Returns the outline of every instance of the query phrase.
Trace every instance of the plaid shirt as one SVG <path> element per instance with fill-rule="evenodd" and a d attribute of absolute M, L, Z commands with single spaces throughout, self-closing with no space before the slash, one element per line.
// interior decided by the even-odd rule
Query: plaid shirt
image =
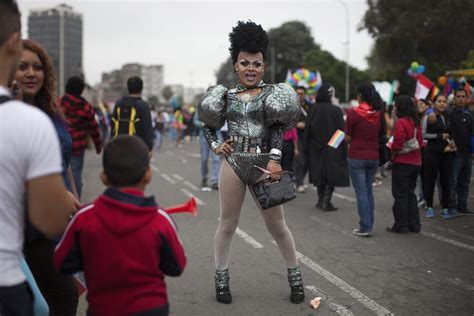
<path fill-rule="evenodd" d="M 65 94 L 61 99 L 61 107 L 69 124 L 68 129 L 72 139 L 72 151 L 73 155 L 80 155 L 85 149 L 87 145 L 87 133 L 91 136 L 95 145 L 97 153 L 101 151 L 102 145 L 99 128 L 95 118 L 95 112 L 92 106 L 83 98 L 69 94 Z"/>

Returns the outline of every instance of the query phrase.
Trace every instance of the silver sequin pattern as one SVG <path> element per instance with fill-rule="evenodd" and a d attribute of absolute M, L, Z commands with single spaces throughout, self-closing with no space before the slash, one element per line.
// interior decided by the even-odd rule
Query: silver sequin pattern
<path fill-rule="evenodd" d="M 241 180 L 247 184 L 252 184 L 260 178 L 263 173 L 253 166 L 256 165 L 266 168 L 269 158 L 269 152 L 271 148 L 281 149 L 282 143 L 282 134 L 284 130 L 294 127 L 298 121 L 300 113 L 297 95 L 291 87 L 286 84 L 277 84 L 273 85 L 262 85 L 262 90 L 259 94 L 247 102 L 239 99 L 233 89 L 229 91 L 221 85 L 215 87 L 204 96 L 198 106 L 199 115 L 205 125 L 204 132 L 209 144 L 217 140 L 216 130 L 222 127 L 227 119 L 229 135 L 264 139 L 267 145 L 266 152 L 259 154 L 250 154 L 234 153 L 226 159 Z"/>

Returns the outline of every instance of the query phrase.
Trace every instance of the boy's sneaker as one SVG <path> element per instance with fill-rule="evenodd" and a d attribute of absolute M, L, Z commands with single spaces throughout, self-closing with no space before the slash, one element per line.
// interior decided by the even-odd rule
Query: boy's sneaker
<path fill-rule="evenodd" d="M 426 209 L 425 213 L 425 217 L 430 218 L 434 218 L 435 216 L 433 208 L 430 207 Z"/>
<path fill-rule="evenodd" d="M 444 219 L 450 219 L 451 217 L 449 213 L 448 209 L 443 209 L 441 212 L 441 217 Z"/>
<path fill-rule="evenodd" d="M 354 235 L 364 237 L 368 237 L 372 234 L 370 232 L 359 230 L 361 229 L 354 229 L 353 232 Z"/>
<path fill-rule="evenodd" d="M 297 192 L 300 193 L 305 193 L 306 191 L 305 187 L 302 185 L 301 185 L 297 187 Z"/>
<path fill-rule="evenodd" d="M 455 217 L 460 216 L 460 215 L 457 210 L 456 208 L 451 208 L 449 209 L 448 210 L 449 214 L 451 217 Z"/>

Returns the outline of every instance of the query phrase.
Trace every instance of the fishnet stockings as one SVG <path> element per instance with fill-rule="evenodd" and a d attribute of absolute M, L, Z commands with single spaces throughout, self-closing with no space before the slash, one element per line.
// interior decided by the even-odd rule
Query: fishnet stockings
<path fill-rule="evenodd" d="M 232 238 L 238 225 L 241 209 L 246 193 L 246 186 L 237 175 L 229 164 L 224 160 L 221 166 L 219 181 L 220 213 L 220 221 L 216 232 L 214 241 L 215 261 L 216 269 L 223 270 L 228 268 L 229 260 L 229 253 L 231 246 Z M 282 206 L 272 208 L 262 211 L 251 189 L 250 191 L 254 200 L 260 210 L 266 225 L 267 229 L 276 242 L 288 268 L 292 268 L 297 267 L 298 263 L 296 257 L 295 242 L 285 220 Z"/>

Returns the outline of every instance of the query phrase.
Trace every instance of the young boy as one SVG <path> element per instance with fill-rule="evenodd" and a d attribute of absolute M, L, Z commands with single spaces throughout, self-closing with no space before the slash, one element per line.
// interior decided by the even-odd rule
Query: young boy
<path fill-rule="evenodd" d="M 55 252 L 54 262 L 57 270 L 66 273 L 84 272 L 88 291 L 89 315 L 168 315 L 169 309 L 164 275 L 178 276 L 182 273 L 186 263 L 186 257 L 173 220 L 166 212 L 157 205 L 153 197 L 144 197 L 145 186 L 150 182 L 152 174 L 149 164 L 149 153 L 146 144 L 137 136 L 120 135 L 107 144 L 103 156 L 103 171 L 100 179 L 108 187 L 102 195 L 91 204 L 84 207 L 74 216 Z"/>

